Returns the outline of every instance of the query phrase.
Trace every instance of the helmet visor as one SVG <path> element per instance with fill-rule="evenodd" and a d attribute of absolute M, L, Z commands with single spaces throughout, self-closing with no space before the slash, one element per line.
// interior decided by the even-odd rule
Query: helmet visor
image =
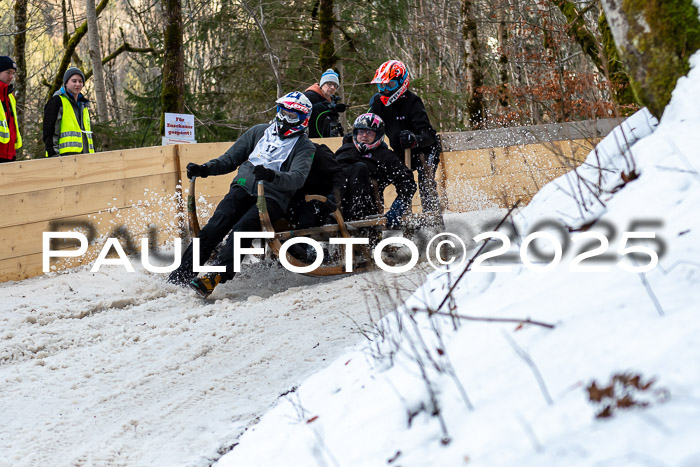
<path fill-rule="evenodd" d="M 305 115 L 278 105 L 277 108 L 277 118 L 282 121 L 285 121 L 291 124 L 295 124 L 298 123 L 304 119 Z"/>
<path fill-rule="evenodd" d="M 399 84 L 398 80 L 394 79 L 393 79 L 386 83 L 378 83 L 377 85 L 380 92 L 387 92 L 396 90 L 399 86 Z"/>

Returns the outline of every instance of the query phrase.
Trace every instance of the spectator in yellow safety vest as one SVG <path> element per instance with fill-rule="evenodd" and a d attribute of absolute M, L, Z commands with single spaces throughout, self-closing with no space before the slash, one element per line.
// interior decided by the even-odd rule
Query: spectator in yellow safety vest
<path fill-rule="evenodd" d="M 47 157 L 61 156 L 84 153 L 95 153 L 89 113 L 89 101 L 81 92 L 85 83 L 85 77 L 81 70 L 76 67 L 71 67 L 65 73 L 63 79 L 63 86 L 49 99 L 44 109 L 43 132 L 43 140 L 45 145 Z"/>
<path fill-rule="evenodd" d="M 16 102 L 13 92 L 13 86 L 12 84 L 17 67 L 14 61 L 9 56 L 0 56 L 0 163 L 9 162 L 16 160 L 16 150 L 22 146 L 22 141 L 19 129 L 16 106 Z"/>

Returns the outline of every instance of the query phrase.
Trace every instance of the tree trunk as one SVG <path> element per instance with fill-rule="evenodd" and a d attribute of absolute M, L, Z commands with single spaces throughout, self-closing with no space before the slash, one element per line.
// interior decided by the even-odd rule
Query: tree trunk
<path fill-rule="evenodd" d="M 14 47 L 13 58 L 17 66 L 17 71 L 15 77 L 15 90 L 14 92 L 17 103 L 19 125 L 20 131 L 26 131 L 24 126 L 25 120 L 25 110 L 27 83 L 26 56 L 25 48 L 26 42 L 27 16 L 27 0 L 16 0 L 14 7 L 14 17 L 16 32 L 14 39 Z"/>
<path fill-rule="evenodd" d="M 478 40 L 474 1 L 470 0 L 462 0 L 462 6 L 461 13 L 463 25 L 462 28 L 462 34 L 464 42 L 464 60 L 466 68 L 466 79 L 467 105 L 469 116 L 469 121 L 471 128 L 476 129 L 483 128 L 485 121 L 485 117 L 483 97 L 481 88 L 484 83 L 484 77 L 480 44 Z"/>
<path fill-rule="evenodd" d="M 165 5 L 164 30 L 164 56 L 162 78 L 162 85 L 161 102 L 162 106 L 160 132 L 164 135 L 165 126 L 164 119 L 164 113 L 184 113 L 184 60 L 182 14 L 180 0 L 164 0 Z"/>
<path fill-rule="evenodd" d="M 333 5 L 333 0 L 320 0 L 319 21 L 320 42 L 319 55 L 319 64 L 322 72 L 331 67 L 336 63 L 337 59 L 335 55 L 335 50 L 333 38 L 334 10 Z"/>
<path fill-rule="evenodd" d="M 97 25 L 97 16 L 95 8 L 95 0 L 86 0 L 86 18 L 88 25 L 88 35 L 89 53 L 93 71 L 93 77 L 96 108 L 97 120 L 101 122 L 108 120 L 109 116 L 106 97 L 106 90 L 104 74 L 102 63 L 102 55 L 100 45 L 99 31 Z"/>
<path fill-rule="evenodd" d="M 499 104 L 504 108 L 509 106 L 508 86 L 509 82 L 508 63 L 508 57 L 506 53 L 507 41 L 506 8 L 499 8 L 499 22 L 497 30 L 498 43 L 499 47 L 498 74 L 499 78 L 498 95 Z"/>
<path fill-rule="evenodd" d="M 700 46 L 700 22 L 698 18 L 698 11 L 691 0 L 636 2 L 629 0 L 602 0 L 604 11 L 622 61 L 628 69 L 631 84 L 636 95 L 655 117 L 660 118 L 671 97 L 671 93 L 678 79 L 687 74 L 690 68 L 688 59 Z"/>
<path fill-rule="evenodd" d="M 58 69 L 50 86 L 47 94 L 46 101 L 48 101 L 53 95 L 63 84 L 63 76 L 68 67 L 76 49 L 82 39 L 87 32 L 87 21 L 84 21 L 75 31 L 72 36 L 65 35 L 64 40 L 67 36 L 67 40 L 64 42 L 65 46 L 64 52 Z M 96 15 L 98 16 L 108 4 L 109 0 L 100 0 L 100 2 L 96 8 Z"/>
<path fill-rule="evenodd" d="M 567 31 L 569 35 L 581 48 L 593 63 L 598 71 L 609 79 L 612 85 L 612 98 L 618 105 L 630 107 L 639 104 L 635 99 L 630 87 L 629 78 L 619 59 L 617 52 L 614 47 L 609 45 L 610 31 L 603 14 L 599 26 L 602 39 L 601 45 L 592 32 L 587 29 L 582 15 L 578 10 L 573 2 L 566 0 L 552 0 L 566 18 L 568 25 Z"/>

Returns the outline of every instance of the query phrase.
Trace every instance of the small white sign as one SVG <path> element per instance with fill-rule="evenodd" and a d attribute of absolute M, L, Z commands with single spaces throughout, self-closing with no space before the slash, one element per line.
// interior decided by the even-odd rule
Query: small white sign
<path fill-rule="evenodd" d="M 192 143 L 195 139 L 194 116 L 190 114 L 165 113 L 165 132 L 164 137 L 170 139 L 187 140 Z"/>

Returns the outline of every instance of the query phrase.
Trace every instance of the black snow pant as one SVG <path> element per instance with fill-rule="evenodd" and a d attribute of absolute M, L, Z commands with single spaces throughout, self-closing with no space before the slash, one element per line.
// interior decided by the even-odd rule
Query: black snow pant
<path fill-rule="evenodd" d="M 215 248 L 229 233 L 238 232 L 259 232 L 261 228 L 256 202 L 257 198 L 247 193 L 245 189 L 237 185 L 232 185 L 231 189 L 218 205 L 212 217 L 201 230 L 199 236 L 199 245 L 200 261 L 203 265 L 210 257 Z M 193 271 L 193 244 L 191 243 L 183 254 L 180 266 L 170 274 L 168 282 L 183 285 L 187 284 L 196 277 L 197 273 Z M 228 239 L 220 250 L 212 265 L 226 265 L 226 271 L 223 275 L 222 283 L 234 277 L 233 265 L 234 235 L 229 235 Z M 272 223 L 282 216 L 282 210 L 278 203 L 266 197 L 268 213 Z M 247 248 L 252 245 L 253 239 L 241 239 L 241 247 Z"/>
<path fill-rule="evenodd" d="M 315 227 L 324 225 L 326 221 L 333 212 L 325 204 L 315 200 L 308 202 L 305 201 L 305 194 L 301 193 L 294 197 L 287 212 L 290 223 L 294 229 L 302 229 Z"/>
<path fill-rule="evenodd" d="M 356 162 L 352 164 L 345 166 L 343 170 L 347 177 L 348 181 L 347 187 L 342 200 L 343 214 L 344 220 L 354 220 L 361 219 L 368 216 L 378 214 L 378 207 L 375 201 L 374 194 L 370 179 L 370 174 L 368 166 L 361 162 Z"/>
<path fill-rule="evenodd" d="M 421 202 L 422 210 L 424 212 L 440 213 L 440 207 L 439 198 L 437 190 L 437 184 L 435 180 L 436 165 L 431 165 L 426 163 L 425 167 L 421 165 L 418 168 L 418 184 Z"/>

